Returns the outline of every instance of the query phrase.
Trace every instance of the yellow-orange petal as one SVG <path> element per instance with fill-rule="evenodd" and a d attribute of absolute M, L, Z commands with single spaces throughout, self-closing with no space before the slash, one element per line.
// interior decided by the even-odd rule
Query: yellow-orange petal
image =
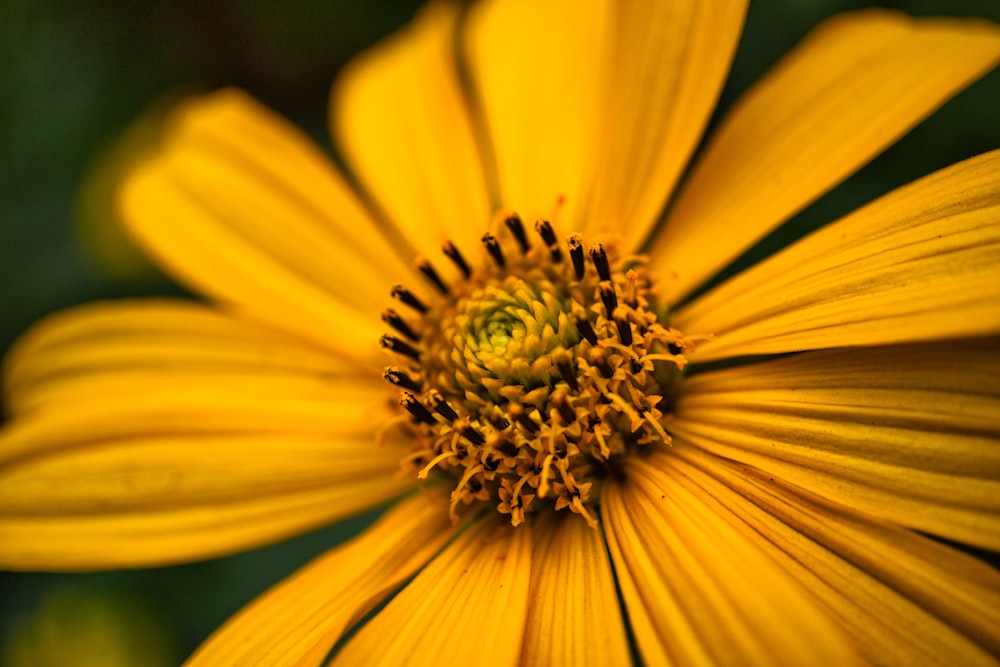
<path fill-rule="evenodd" d="M 711 332 L 716 337 L 692 354 L 699 361 L 729 356 L 795 351 L 827 347 L 869 345 L 991 334 L 1000 331 L 1000 151 L 994 151 L 956 164 L 901 188 L 813 234 L 714 289 L 677 312 L 671 322 L 686 331 Z"/>
<path fill-rule="evenodd" d="M 683 469 L 691 481 L 764 538 L 768 552 L 781 564 L 782 568 L 816 596 L 851 637 L 862 656 L 872 664 L 967 665 L 992 665 L 1000 654 L 1000 573 L 980 560 L 905 529 L 824 500 L 745 463 L 721 459 L 691 447 L 678 444 L 666 455 L 683 458 Z"/>
<path fill-rule="evenodd" d="M 428 493 L 419 493 L 398 503 L 360 536 L 316 559 L 250 603 L 211 636 L 185 663 L 188 667 L 203 665 L 210 667 L 264 665 L 319 665 L 338 639 L 397 586 L 411 575 L 436 553 L 458 528 L 448 520 L 447 499 Z"/>
<path fill-rule="evenodd" d="M 128 385 L 141 390 L 151 383 L 189 381 L 193 392 L 203 385 L 202 377 L 239 382 L 249 380 L 280 394 L 284 383 L 295 383 L 302 389 L 312 385 L 318 396 L 331 378 L 354 377 L 361 391 L 370 395 L 377 385 L 377 370 L 358 366 L 304 341 L 193 302 L 165 299 L 103 301 L 57 313 L 39 322 L 12 347 L 4 361 L 4 392 L 8 411 L 16 414 L 102 396 L 107 391 L 121 394 Z"/>
<path fill-rule="evenodd" d="M 603 107 L 600 72 L 607 57 L 610 3 L 605 0 L 588 0 L 585 7 L 575 0 L 515 0 L 511 2 L 484 2 L 474 5 L 464 26 L 464 52 L 495 156 L 501 206 L 514 208 L 531 224 L 537 217 L 553 217 L 561 197 L 566 199 L 556 221 L 556 228 L 579 228 L 588 178 L 596 157 L 594 149 Z"/>
<path fill-rule="evenodd" d="M 630 659 L 628 640 L 619 607 L 613 574 L 601 531 L 592 529 L 578 515 L 564 514 L 540 516 L 534 530 L 535 543 L 532 559 L 533 564 L 524 640 L 521 657 L 521 665 L 577 666 L 626 665 Z"/>
<path fill-rule="evenodd" d="M 762 536 L 747 527 L 738 525 L 723 504 L 692 485 L 682 469 L 662 457 L 651 461 L 631 457 L 624 462 L 623 479 L 610 478 L 603 487 L 601 509 L 612 559 L 631 626 L 641 655 L 647 664 L 835 665 L 852 664 L 856 661 L 843 635 L 810 594 L 767 555 Z"/>
<path fill-rule="evenodd" d="M 636 248 L 643 242 L 701 136 L 725 79 L 740 35 L 747 6 L 746 0 L 707 3 L 700 0 L 687 0 L 676 2 L 624 2 L 614 4 L 614 31 L 607 37 L 614 47 L 604 63 L 605 86 L 602 95 L 602 126 L 594 142 L 598 156 L 589 195 L 591 199 L 585 222 L 588 234 L 600 231 L 624 234 L 624 247 Z"/>
<path fill-rule="evenodd" d="M 444 259 L 440 250 L 444 241 L 451 240 L 467 252 L 475 252 L 492 213 L 483 165 L 479 155 L 467 102 L 459 85 L 454 37 L 460 7 L 452 3 L 430 3 L 418 15 L 412 24 L 350 62 L 334 85 L 330 108 L 332 134 L 343 151 L 350 167 L 394 222 L 396 229 L 418 253 L 434 261 Z"/>
<path fill-rule="evenodd" d="M 428 565 L 381 611 L 356 634 L 334 658 L 332 665 L 432 665 L 495 666 L 518 665 L 532 566 L 532 531 L 526 524 L 515 528 L 487 516 L 461 535 Z"/>
<path fill-rule="evenodd" d="M 815 30 L 734 106 L 710 141 L 650 249 L 655 268 L 662 273 L 664 298 L 671 304 L 709 278 L 757 240 L 872 158 L 958 91 L 990 69 L 1000 57 L 1000 29 L 983 21 L 943 19 L 912 19 L 900 13 L 868 10 L 835 17 Z"/>
<path fill-rule="evenodd" d="M 995 338 L 977 341 L 824 351 L 703 374 L 684 381 L 670 428 L 675 437 L 723 457 L 753 465 L 826 498 L 883 519 L 954 540 L 1000 550 L 1000 424 L 996 421 L 1000 410 L 1000 346 Z"/>
<path fill-rule="evenodd" d="M 167 271 L 196 290 L 277 327 L 286 329 L 348 355 L 368 354 L 382 330 L 377 315 L 394 282 L 415 280 L 405 249 L 397 250 L 357 201 L 337 172 L 305 135 L 239 90 L 223 90 L 181 105 L 165 135 L 163 149 L 158 155 L 135 169 L 122 186 L 120 205 L 129 232 Z"/>

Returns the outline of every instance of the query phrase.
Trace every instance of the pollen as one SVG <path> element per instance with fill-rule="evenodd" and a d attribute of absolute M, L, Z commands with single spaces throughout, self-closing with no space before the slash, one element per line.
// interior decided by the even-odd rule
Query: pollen
<path fill-rule="evenodd" d="M 463 512 L 491 505 L 517 526 L 539 511 L 569 509 L 594 526 L 602 479 L 614 472 L 617 459 L 658 443 L 669 445 L 667 394 L 687 365 L 686 353 L 709 336 L 686 336 L 669 325 L 641 256 L 618 257 L 613 244 L 595 243 L 588 247 L 578 234 L 561 243 L 551 222 L 539 220 L 530 236 L 518 215 L 498 216 L 491 232 L 482 236 L 481 262 L 471 265 L 456 245 L 448 241 L 442 251 L 463 277 L 448 285 L 427 258 L 418 258 L 414 264 L 427 281 L 425 296 L 398 285 L 391 293 L 403 310 L 386 309 L 381 317 L 391 330 L 379 342 L 395 361 L 382 376 L 399 391 L 398 404 L 404 418 L 393 423 L 406 430 L 411 449 L 401 462 L 406 472 L 420 479 L 451 480 L 451 516 L 456 521 Z"/>

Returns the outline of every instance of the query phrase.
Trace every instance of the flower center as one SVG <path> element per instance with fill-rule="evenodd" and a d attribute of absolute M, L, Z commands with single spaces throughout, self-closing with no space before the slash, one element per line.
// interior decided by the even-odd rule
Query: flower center
<path fill-rule="evenodd" d="M 669 444 L 662 404 L 665 392 L 687 364 L 684 353 L 703 337 L 689 337 L 663 324 L 665 313 L 656 300 L 642 257 L 618 257 L 613 248 L 597 242 L 585 252 L 581 236 L 570 236 L 563 250 L 550 223 L 540 220 L 535 227 L 541 243 L 532 243 L 519 217 L 511 214 L 497 230 L 482 237 L 488 258 L 474 272 L 453 243 L 443 249 L 465 279 L 448 286 L 426 259 L 416 261 L 435 293 L 424 301 L 400 285 L 392 293 L 415 317 L 404 317 L 390 308 L 382 317 L 396 332 L 382 337 L 381 344 L 405 363 L 387 368 L 383 377 L 401 390 L 400 403 L 408 415 L 404 425 L 414 445 L 402 465 L 423 480 L 433 475 L 452 477 L 451 516 L 457 520 L 460 506 L 491 502 L 516 525 L 543 508 L 570 509 L 593 525 L 601 478 L 613 469 L 615 459 L 655 442 Z"/>

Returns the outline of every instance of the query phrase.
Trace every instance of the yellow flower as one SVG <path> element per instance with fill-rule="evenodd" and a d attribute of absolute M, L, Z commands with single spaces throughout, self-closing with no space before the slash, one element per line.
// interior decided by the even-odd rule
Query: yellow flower
<path fill-rule="evenodd" d="M 334 86 L 331 129 L 351 175 L 341 175 L 303 135 L 239 91 L 227 90 L 190 102 L 177 112 L 161 152 L 124 183 L 121 205 L 132 237 L 166 270 L 209 301 L 107 302 L 54 316 L 26 335 L 7 358 L 5 387 L 12 418 L 0 436 L 0 566 L 17 569 L 94 569 L 178 562 L 252 548 L 395 500 L 369 530 L 306 566 L 239 612 L 192 657 L 192 664 L 320 664 L 349 629 L 367 620 L 335 653 L 335 664 L 628 664 L 630 638 L 644 663 L 722 664 L 992 664 L 1000 654 L 1000 573 L 941 540 L 1000 551 L 1000 151 L 975 157 L 899 189 L 709 289 L 699 288 L 769 232 L 848 175 L 1000 59 L 1000 30 L 977 20 L 915 20 L 882 10 L 849 14 L 820 26 L 726 114 L 677 188 L 726 75 L 742 23 L 744 2 L 580 3 L 518 0 L 477 4 L 467 12 L 433 3 L 408 28 L 354 61 Z"/>

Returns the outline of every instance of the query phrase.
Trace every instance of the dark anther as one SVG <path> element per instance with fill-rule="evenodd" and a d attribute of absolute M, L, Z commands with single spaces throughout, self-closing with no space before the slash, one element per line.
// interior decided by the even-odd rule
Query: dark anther
<path fill-rule="evenodd" d="M 490 414 L 487 418 L 491 425 L 498 431 L 502 431 L 506 429 L 510 426 L 510 421 L 500 415 L 494 414 Z"/>
<path fill-rule="evenodd" d="M 591 364 L 597 368 L 602 377 L 606 378 L 610 378 L 614 375 L 614 370 L 610 364 L 603 350 L 599 348 L 593 348 L 588 355 L 588 359 Z"/>
<path fill-rule="evenodd" d="M 433 416 L 424 405 L 420 403 L 412 393 L 406 392 L 402 392 L 400 399 L 400 405 L 408 411 L 418 423 L 437 424 Z"/>
<path fill-rule="evenodd" d="M 677 355 L 681 354 L 683 350 L 682 346 L 674 342 L 669 342 L 667 347 L 668 352 L 673 355 Z"/>
<path fill-rule="evenodd" d="M 505 267 L 505 258 L 499 243 L 494 235 L 490 233 L 483 234 L 482 240 L 487 250 L 498 266 L 501 268 Z"/>
<path fill-rule="evenodd" d="M 575 275 L 577 280 L 582 280 L 585 273 L 585 263 L 582 238 L 580 235 L 573 235 L 568 240 L 568 244 L 570 255 L 574 269 Z"/>
<path fill-rule="evenodd" d="M 640 373 L 642 370 L 642 365 L 639 361 L 635 359 L 630 359 L 630 370 L 633 375 Z"/>
<path fill-rule="evenodd" d="M 392 288 L 391 296 L 396 299 L 417 311 L 421 313 L 426 313 L 429 309 L 410 291 L 402 285 L 397 285 Z"/>
<path fill-rule="evenodd" d="M 474 477 L 468 481 L 468 485 L 470 492 L 474 495 L 480 492 L 483 487 L 482 483 L 476 478 Z"/>
<path fill-rule="evenodd" d="M 415 342 L 419 341 L 419 337 L 399 315 L 394 309 L 387 309 L 381 314 L 382 320 L 411 341 Z"/>
<path fill-rule="evenodd" d="M 508 228 L 516 240 L 522 252 L 525 253 L 529 250 L 530 246 L 521 218 L 517 214 L 513 214 L 506 218 L 505 223 Z"/>
<path fill-rule="evenodd" d="M 379 341 L 381 346 L 384 348 L 409 357 L 419 362 L 420 357 L 420 352 L 416 349 L 401 339 L 385 334 L 380 337 Z"/>
<path fill-rule="evenodd" d="M 459 417 L 458 413 L 451 407 L 437 390 L 428 391 L 427 400 L 432 409 L 450 422 L 453 421 Z"/>
<path fill-rule="evenodd" d="M 601 280 L 606 281 L 611 280 L 609 262 L 605 248 L 603 244 L 597 243 L 590 248 L 590 253 L 591 259 L 596 269 Z"/>
<path fill-rule="evenodd" d="M 464 424 L 459 430 L 462 436 L 464 437 L 475 446 L 482 446 L 487 442 L 483 434 L 468 424 Z"/>
<path fill-rule="evenodd" d="M 574 392 L 578 392 L 580 388 L 577 378 L 572 358 L 567 355 L 558 358 L 556 364 L 562 378 Z"/>
<path fill-rule="evenodd" d="M 404 371 L 402 371 L 397 367 L 391 366 L 384 369 L 383 378 L 392 384 L 413 391 L 419 391 L 421 388 L 420 383 Z"/>
<path fill-rule="evenodd" d="M 568 450 L 567 446 L 565 442 L 557 442 L 553 448 L 553 452 L 557 458 L 564 458 L 568 454 Z"/>
<path fill-rule="evenodd" d="M 588 321 L 582 316 L 573 319 L 578 331 L 583 338 L 586 339 L 591 346 L 597 346 L 597 338 L 596 333 Z"/>
<path fill-rule="evenodd" d="M 550 222 L 541 218 L 536 223 L 535 228 L 537 233 L 540 235 L 549 251 L 552 262 L 557 263 L 562 261 L 562 253 L 557 240 L 556 235 Z"/>
<path fill-rule="evenodd" d="M 507 457 L 515 457 L 518 453 L 519 450 L 517 446 L 502 434 L 493 433 L 490 437 L 488 441 L 492 448 Z"/>
<path fill-rule="evenodd" d="M 431 264 L 426 258 L 417 258 L 415 262 L 417 268 L 433 285 L 443 295 L 448 295 L 448 288 Z"/>
<path fill-rule="evenodd" d="M 557 390 L 552 393 L 551 398 L 551 403 L 555 406 L 559 416 L 566 427 L 572 424 L 576 421 L 576 415 L 572 407 L 569 403 L 564 393 Z"/>
<path fill-rule="evenodd" d="M 442 250 L 447 257 L 453 262 L 467 280 L 471 275 L 471 270 L 468 264 L 456 246 L 451 241 L 447 241 L 443 246 Z"/>
<path fill-rule="evenodd" d="M 516 403 L 512 403 L 509 409 L 510 414 L 514 420 L 527 434 L 529 438 L 533 438 L 539 433 L 538 424 L 533 421 L 529 416 L 523 405 Z"/>
<path fill-rule="evenodd" d="M 590 414 L 587 418 L 586 426 L 587 430 L 593 432 L 596 427 L 602 423 L 602 420 L 598 416 L 594 414 Z"/>
<path fill-rule="evenodd" d="M 599 285 L 600 296 L 609 318 L 611 317 L 618 305 L 617 296 L 613 284 L 609 281 L 602 281 Z"/>
<path fill-rule="evenodd" d="M 624 308 L 618 308 L 613 314 L 613 318 L 616 324 L 621 344 L 627 346 L 631 346 L 633 341 L 631 326 L 628 320 L 627 313 Z"/>
<path fill-rule="evenodd" d="M 491 456 L 487 456 L 483 461 L 484 470 L 489 472 L 493 472 L 497 470 L 501 461 L 495 459 Z"/>

